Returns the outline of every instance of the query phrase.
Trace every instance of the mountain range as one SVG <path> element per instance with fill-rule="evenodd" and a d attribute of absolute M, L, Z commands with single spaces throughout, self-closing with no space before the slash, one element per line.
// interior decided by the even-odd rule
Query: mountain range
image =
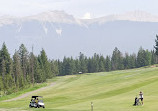
<path fill-rule="evenodd" d="M 44 48 L 49 58 L 54 59 L 61 59 L 65 56 L 70 57 L 70 56 L 77 57 L 80 51 L 81 52 L 88 56 L 92 56 L 95 53 L 106 55 L 110 55 L 115 47 L 118 47 L 119 50 L 124 53 L 125 52 L 132 53 L 137 52 L 140 46 L 146 49 L 152 50 L 155 41 L 155 37 L 158 32 L 158 16 L 148 13 L 141 11 L 127 12 L 129 13 L 111 15 L 98 18 L 88 19 L 79 19 L 62 11 L 48 11 L 35 15 L 24 17 L 0 16 L 0 40 L 1 38 L 0 44 L 5 42 L 11 55 L 16 51 L 14 50 L 19 48 L 20 44 L 24 43 L 28 50 L 31 51 L 32 47 L 35 54 L 38 54 L 42 48 Z"/>

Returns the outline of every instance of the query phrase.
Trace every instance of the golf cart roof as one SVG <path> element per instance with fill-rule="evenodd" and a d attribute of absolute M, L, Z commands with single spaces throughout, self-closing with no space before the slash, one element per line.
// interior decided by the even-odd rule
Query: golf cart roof
<path fill-rule="evenodd" d="M 41 96 L 32 96 L 32 98 L 38 98 L 36 97 L 44 98 Z"/>

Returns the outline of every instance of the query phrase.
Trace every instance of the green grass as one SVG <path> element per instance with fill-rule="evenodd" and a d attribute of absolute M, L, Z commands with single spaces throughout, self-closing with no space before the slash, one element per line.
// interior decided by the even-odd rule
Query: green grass
<path fill-rule="evenodd" d="M 46 83 L 42 83 L 40 84 L 36 84 L 33 86 L 34 85 L 29 86 L 29 88 L 24 89 L 20 91 L 13 93 L 9 95 L 5 95 L 1 97 L 0 96 L 0 101 L 7 100 L 13 98 L 14 98 L 28 92 L 33 91 L 40 88 L 47 86 L 47 84 Z"/>
<path fill-rule="evenodd" d="M 157 105 L 158 103 L 158 68 L 154 67 L 152 68 L 142 68 L 129 70 L 115 71 L 111 72 L 91 73 L 79 75 L 71 75 L 67 76 L 57 77 L 52 80 L 48 80 L 49 84 L 50 83 L 54 81 L 57 83 L 52 87 L 49 87 L 44 90 L 40 92 L 37 92 L 33 94 L 32 95 L 40 95 L 44 97 L 45 107 L 46 107 L 44 111 L 91 111 L 91 102 L 93 102 L 94 107 L 94 111 L 157 111 L 158 109 Z M 0 110 L 11 110 L 15 111 L 20 110 L 34 110 L 43 111 L 43 109 L 28 108 L 28 107 L 31 95 L 29 96 L 23 99 L 17 100 L 18 101 L 4 102 L 0 101 Z M 143 91 L 144 95 L 144 105 L 142 106 L 131 106 L 133 105 L 135 96 L 139 94 L 139 91 Z"/>

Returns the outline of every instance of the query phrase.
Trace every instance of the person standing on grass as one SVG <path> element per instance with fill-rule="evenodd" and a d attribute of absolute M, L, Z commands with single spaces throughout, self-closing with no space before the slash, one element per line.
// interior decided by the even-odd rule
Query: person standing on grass
<path fill-rule="evenodd" d="M 143 94 L 141 90 L 139 94 L 139 98 L 141 101 L 143 106 Z"/>

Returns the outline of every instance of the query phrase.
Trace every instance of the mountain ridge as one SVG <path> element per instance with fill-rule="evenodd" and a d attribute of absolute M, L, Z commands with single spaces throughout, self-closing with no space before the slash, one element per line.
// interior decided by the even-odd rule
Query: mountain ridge
<path fill-rule="evenodd" d="M 14 52 L 22 43 L 25 44 L 28 50 L 32 50 L 32 46 L 34 46 L 34 52 L 35 54 L 39 53 L 42 48 L 44 48 L 50 59 L 51 58 L 61 59 L 65 56 L 71 57 L 69 56 L 77 57 L 80 51 L 81 52 L 88 56 L 92 56 L 95 53 L 106 55 L 111 54 L 114 48 L 117 47 L 122 52 L 126 52 L 130 53 L 137 52 L 140 46 L 146 49 L 153 49 L 155 35 L 157 34 L 158 22 L 131 21 L 127 20 L 115 19 L 110 19 L 112 18 L 107 19 L 103 18 L 103 22 L 100 18 L 94 19 L 77 19 L 71 15 L 67 15 L 64 11 L 60 11 L 56 14 L 57 11 L 53 11 L 32 16 L 20 18 L 16 17 L 3 16 L 0 20 L 0 36 L 1 40 L 0 45 L 4 42 L 7 44 L 9 50 L 12 56 Z M 142 14 L 142 12 L 135 15 L 150 16 L 150 14 Z M 57 17 L 56 19 L 52 19 L 52 17 Z"/>
<path fill-rule="evenodd" d="M 95 23 L 101 24 L 107 22 L 111 21 L 124 20 L 132 21 L 145 22 L 158 22 L 158 16 L 154 15 L 151 14 L 143 11 L 136 11 L 128 12 L 124 14 L 117 14 L 109 15 L 101 17 L 89 19 L 82 19 L 76 18 L 72 15 L 65 13 L 67 12 L 61 11 L 57 11 L 57 10 L 55 11 L 50 11 L 44 12 L 37 14 L 29 16 L 22 17 L 6 16 L 0 16 L 0 26 L 9 24 L 23 22 L 32 20 L 36 20 L 42 22 L 52 22 L 59 23 L 76 24 L 81 25 L 83 26 Z"/>

